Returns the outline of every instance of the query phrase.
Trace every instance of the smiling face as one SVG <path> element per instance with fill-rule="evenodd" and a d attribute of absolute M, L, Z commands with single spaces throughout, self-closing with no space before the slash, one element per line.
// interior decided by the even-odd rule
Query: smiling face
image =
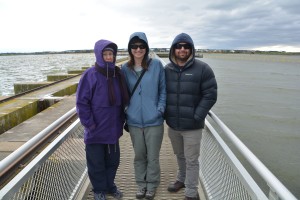
<path fill-rule="evenodd" d="M 174 46 L 175 50 L 175 57 L 177 61 L 182 62 L 186 62 L 190 56 L 192 51 L 191 52 L 191 48 L 192 48 L 190 44 L 184 43 L 178 43 Z"/>
<path fill-rule="evenodd" d="M 140 42 L 136 42 L 131 44 L 130 45 L 131 52 L 135 59 L 136 58 L 143 58 L 145 56 L 146 50 L 146 45 L 144 43 Z"/>

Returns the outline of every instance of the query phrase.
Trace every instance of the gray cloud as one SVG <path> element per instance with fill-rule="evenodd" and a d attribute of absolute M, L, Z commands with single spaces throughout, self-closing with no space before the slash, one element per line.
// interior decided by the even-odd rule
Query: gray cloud
<path fill-rule="evenodd" d="M 41 42 L 37 42 L 37 37 L 41 36 L 55 39 L 61 42 L 51 43 L 51 45 L 41 44 L 43 49 L 51 50 L 56 45 L 64 45 L 59 49 L 90 48 L 93 41 L 101 37 L 107 37 L 117 42 L 120 48 L 126 47 L 130 33 L 137 31 L 144 31 L 147 35 L 151 47 L 170 47 L 172 41 L 177 34 L 185 32 L 191 35 L 197 48 L 210 49 L 255 49 L 266 47 L 271 49 L 273 46 L 292 47 L 300 49 L 300 0 L 255 0 L 251 1 L 239 0 L 216 0 L 212 1 L 190 0 L 179 1 L 169 0 L 130 0 L 126 1 L 120 0 L 109 1 L 101 0 L 88 0 L 83 3 L 78 3 L 68 14 L 64 13 L 67 8 L 61 8 L 52 14 L 40 12 L 39 18 L 31 17 L 24 18 L 18 15 L 14 20 L 10 21 L 16 15 L 11 11 L 7 10 L 4 3 L 0 8 L 3 17 L 8 17 L 3 21 L 0 41 L 2 48 L 19 45 L 18 48 L 38 47 Z M 18 22 L 21 26 L 30 25 L 30 29 L 23 27 L 24 33 L 15 37 L 20 29 L 10 26 Z M 44 28 L 37 27 L 33 19 L 43 19 L 43 17 L 48 20 L 40 20 Z M 32 40 L 28 40 L 28 36 L 36 35 Z M 82 37 L 81 30 L 85 30 L 83 34 L 89 36 Z M 48 3 L 56 9 L 56 4 Z M 62 16 L 56 18 L 57 22 L 53 18 L 58 15 Z M 72 42 L 77 39 L 82 43 Z M 3 39 L 7 37 L 12 42 Z M 41 9 L 45 8 L 41 4 Z M 74 36 L 71 41 L 70 36 Z"/>
<path fill-rule="evenodd" d="M 300 47 L 300 42 L 299 38 L 300 32 L 300 2 L 296 0 L 289 0 L 281 1 L 277 0 L 269 1 L 239 1 L 233 0 L 225 1 L 221 0 L 209 1 L 208 2 L 187 0 L 178 4 L 171 0 L 160 1 L 154 0 L 143 4 L 143 8 L 138 6 L 130 5 L 121 8 L 134 14 L 141 19 L 141 27 L 146 27 L 152 31 L 147 34 L 152 38 L 156 37 L 167 38 L 167 41 L 160 40 L 160 42 L 154 43 L 153 46 L 161 46 L 170 45 L 171 41 L 175 35 L 181 32 L 186 32 L 192 36 L 196 45 L 202 48 L 219 49 L 249 49 L 267 46 L 283 45 Z"/>

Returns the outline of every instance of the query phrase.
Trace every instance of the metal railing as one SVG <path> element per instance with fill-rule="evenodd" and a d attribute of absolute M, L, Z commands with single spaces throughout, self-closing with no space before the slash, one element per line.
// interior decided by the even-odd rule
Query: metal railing
<path fill-rule="evenodd" d="M 199 161 L 200 165 L 199 178 L 205 192 L 207 199 L 218 199 L 223 200 L 230 199 L 254 199 L 263 200 L 265 199 L 276 200 L 282 199 L 293 200 L 297 199 L 286 188 L 255 156 L 235 135 L 211 110 L 209 114 L 214 123 L 218 125 L 228 138 L 230 143 L 234 144 L 235 146 L 243 156 L 253 167 L 256 171 L 269 186 L 269 194 L 265 194 L 231 150 L 208 120 L 206 120 L 206 126 L 202 136 Z M 34 159 L 16 176 L 5 186 L 0 190 L 0 199 L 74 199 L 78 198 L 81 188 L 86 187 L 88 178 L 87 174 L 85 156 L 83 137 L 83 128 L 79 120 L 77 120 L 60 135 Z M 14 160 L 18 154 L 14 153 L 7 158 L 1 161 L 0 166 L 4 165 L 4 160 Z M 69 113 L 76 112 L 74 107 Z"/>
<path fill-rule="evenodd" d="M 263 200 L 268 199 L 263 192 L 257 185 L 241 164 L 211 125 L 206 120 L 206 126 L 202 136 L 199 161 L 200 163 L 200 169 L 199 174 L 201 182 L 207 197 L 207 199 L 223 199 L 221 200 L 229 199 L 227 200 L 236 199 L 256 199 Z"/>
<path fill-rule="evenodd" d="M 209 115 L 213 121 L 218 125 L 229 140 L 241 154 L 256 171 L 267 184 L 269 187 L 268 197 L 264 194 L 262 190 L 249 174 L 245 168 L 226 144 L 212 125 L 206 120 L 206 133 L 205 131 L 201 143 L 201 152 L 199 160 L 201 164 L 200 171 L 200 179 L 204 187 L 208 197 L 208 199 L 256 199 L 260 200 L 267 199 L 276 200 L 280 199 L 295 200 L 296 198 L 272 173 L 241 141 L 237 137 L 211 110 Z"/>
<path fill-rule="evenodd" d="M 83 137 L 83 127 L 78 119 L 60 135 L 34 159 L 0 191 L 0 199 L 77 199 L 82 188 L 87 188 L 88 183 Z M 226 144 L 212 125 L 206 119 L 206 126 L 202 136 L 199 161 L 200 165 L 199 178 L 203 186 L 207 199 L 218 199 L 222 200 L 241 199 L 256 199 L 260 200 L 269 199 L 286 199 L 291 200 L 296 199 L 280 182 L 247 148 L 214 113 L 210 111 L 209 115 L 221 128 L 225 132 L 232 143 L 240 150 L 243 155 L 262 177 L 270 187 L 269 197 L 267 197 L 258 185 Z M 13 160 L 17 154 L 15 153 L 1 161 L 1 165 L 8 160 Z M 74 112 L 73 108 L 69 113 Z"/>
<path fill-rule="evenodd" d="M 87 187 L 87 174 L 85 154 L 83 138 L 83 127 L 78 119 L 52 142 L 6 185 L 0 190 L 0 199 L 42 199 L 55 199 L 59 200 L 64 199 L 74 199 L 78 197 L 82 187 Z M 55 125 L 70 115 L 76 113 L 75 107 L 74 108 L 37 135 L 3 160 L 0 162 L 0 169 L 3 170 L 19 155 L 26 150 L 28 146 L 41 137 L 50 129 L 55 127 Z"/>

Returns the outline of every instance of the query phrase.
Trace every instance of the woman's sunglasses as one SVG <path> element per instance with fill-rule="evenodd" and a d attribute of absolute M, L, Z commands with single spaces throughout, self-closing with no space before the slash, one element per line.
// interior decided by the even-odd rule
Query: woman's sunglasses
<path fill-rule="evenodd" d="M 185 49 L 191 49 L 191 45 L 189 44 L 182 44 L 178 43 L 175 45 L 175 49 L 181 49 L 183 47 Z"/>
<path fill-rule="evenodd" d="M 136 49 L 140 48 L 141 49 L 145 49 L 146 47 L 146 45 L 142 44 L 138 45 L 134 44 L 131 44 L 130 47 L 132 49 Z"/>

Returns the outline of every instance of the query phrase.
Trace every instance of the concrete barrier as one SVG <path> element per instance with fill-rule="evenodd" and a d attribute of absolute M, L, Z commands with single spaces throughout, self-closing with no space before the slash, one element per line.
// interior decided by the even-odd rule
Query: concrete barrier
<path fill-rule="evenodd" d="M 36 88 L 50 84 L 52 82 L 28 82 L 24 83 L 20 82 L 22 83 L 15 83 L 14 86 L 14 92 L 15 94 L 19 94 Z"/>

